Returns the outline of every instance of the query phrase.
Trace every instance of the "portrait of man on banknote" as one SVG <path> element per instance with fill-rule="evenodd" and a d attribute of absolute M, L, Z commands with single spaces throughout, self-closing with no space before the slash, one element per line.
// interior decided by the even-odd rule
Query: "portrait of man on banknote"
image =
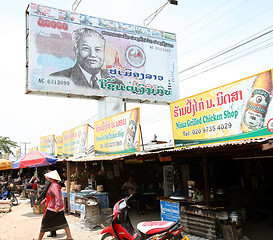
<path fill-rule="evenodd" d="M 104 79 L 111 78 L 107 69 L 102 69 L 104 63 L 105 57 L 105 49 L 106 41 L 104 37 L 98 32 L 92 29 L 86 28 L 82 28 L 72 31 L 72 39 L 74 47 L 75 55 L 77 59 L 76 63 L 73 67 L 56 72 L 50 74 L 50 76 L 71 78 L 75 85 L 88 88 L 96 89 L 100 89 L 100 84 L 99 79 Z M 115 83 L 124 85 L 122 81 L 115 79 Z"/>

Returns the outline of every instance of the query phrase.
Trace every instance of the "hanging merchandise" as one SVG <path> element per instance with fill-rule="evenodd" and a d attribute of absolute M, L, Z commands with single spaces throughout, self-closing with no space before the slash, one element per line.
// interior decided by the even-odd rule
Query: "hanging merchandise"
<path fill-rule="evenodd" d="M 88 177 L 88 187 L 89 187 L 94 190 L 96 190 L 96 183 L 95 176 L 96 175 L 92 174 L 91 174 L 89 179 Z"/>
<path fill-rule="evenodd" d="M 105 170 L 102 162 L 101 160 L 101 168 L 99 172 L 98 171 L 98 175 L 104 175 L 105 174 Z"/>

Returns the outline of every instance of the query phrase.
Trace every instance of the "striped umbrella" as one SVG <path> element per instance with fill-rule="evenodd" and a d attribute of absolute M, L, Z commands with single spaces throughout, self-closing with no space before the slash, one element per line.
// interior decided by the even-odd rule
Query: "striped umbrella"
<path fill-rule="evenodd" d="M 51 154 L 39 151 L 32 151 L 21 157 L 14 162 L 12 164 L 12 169 L 24 168 L 29 167 L 35 167 L 46 166 L 51 164 L 55 164 L 58 159 L 51 155 Z"/>
<path fill-rule="evenodd" d="M 0 170 L 4 170 L 11 169 L 11 162 L 9 160 L 5 159 L 0 159 Z"/>

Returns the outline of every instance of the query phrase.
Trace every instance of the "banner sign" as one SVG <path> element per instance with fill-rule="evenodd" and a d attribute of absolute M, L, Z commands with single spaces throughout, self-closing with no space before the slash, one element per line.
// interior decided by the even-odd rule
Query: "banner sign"
<path fill-rule="evenodd" d="M 9 160 L 9 153 L 5 153 L 3 157 L 4 159 Z"/>
<path fill-rule="evenodd" d="M 59 136 L 57 136 L 56 139 L 57 153 L 57 157 L 62 157 L 63 155 L 63 135 Z"/>
<path fill-rule="evenodd" d="M 70 130 L 63 133 L 63 149 L 62 156 L 65 157 L 69 157 L 74 155 L 78 153 L 84 153 L 85 149 L 87 145 L 88 133 L 88 124 L 86 124 L 81 126 Z"/>
<path fill-rule="evenodd" d="M 95 155 L 108 155 L 133 153 L 139 150 L 140 133 L 139 128 L 139 107 L 131 110 L 100 120 L 94 123 L 94 135 Z"/>
<path fill-rule="evenodd" d="M 45 152 L 53 155 L 54 157 L 55 153 L 55 135 L 47 135 L 49 136 L 40 137 L 40 150 L 41 152 Z"/>
<path fill-rule="evenodd" d="M 16 158 L 19 159 L 17 158 L 21 157 L 21 148 L 20 148 L 16 150 Z"/>
<path fill-rule="evenodd" d="M 264 137 L 273 135 L 273 109 L 272 94 L 273 90 L 272 85 L 272 70 L 271 70 L 243 79 L 236 82 L 201 93 L 191 97 L 174 102 L 170 104 L 174 142 L 176 147 L 183 147 L 193 145 L 199 145 L 245 139 Z"/>
<path fill-rule="evenodd" d="M 161 103 L 171 102 L 179 99 L 179 90 L 176 37 L 173 33 L 166 32 L 128 24 L 113 21 L 39 5 L 31 3 L 27 12 L 27 72 L 26 93 L 47 94 L 72 97 L 83 97 L 97 99 L 101 96 L 113 96 L 137 101 L 148 100 Z"/>
<path fill-rule="evenodd" d="M 38 151 L 38 147 L 34 147 L 27 150 L 29 151 L 27 152 Z"/>

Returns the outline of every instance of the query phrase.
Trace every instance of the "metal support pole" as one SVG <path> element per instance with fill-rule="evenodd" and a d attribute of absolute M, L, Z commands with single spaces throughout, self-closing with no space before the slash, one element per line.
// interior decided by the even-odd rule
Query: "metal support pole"
<path fill-rule="evenodd" d="M 71 178 L 71 163 L 68 161 L 66 162 L 67 166 L 67 182 L 66 186 L 67 190 L 66 188 L 67 194 L 67 198 L 68 214 L 72 213 L 71 212 L 70 201 L 70 194 Z"/>
<path fill-rule="evenodd" d="M 144 18 L 143 24 L 146 28 L 152 21 L 164 8 L 169 2 L 167 2 L 162 6 L 149 16 L 145 19 Z M 149 22 L 146 24 L 146 23 L 148 20 Z"/>
<path fill-rule="evenodd" d="M 210 198 L 210 194 L 209 179 L 208 174 L 207 159 L 205 154 L 203 154 L 203 168 L 204 174 L 205 190 L 206 202 L 207 206 L 210 206 L 211 204 Z"/>
<path fill-rule="evenodd" d="M 81 0 L 76 0 L 72 5 L 72 11 L 76 11 L 78 7 L 81 2 Z"/>

